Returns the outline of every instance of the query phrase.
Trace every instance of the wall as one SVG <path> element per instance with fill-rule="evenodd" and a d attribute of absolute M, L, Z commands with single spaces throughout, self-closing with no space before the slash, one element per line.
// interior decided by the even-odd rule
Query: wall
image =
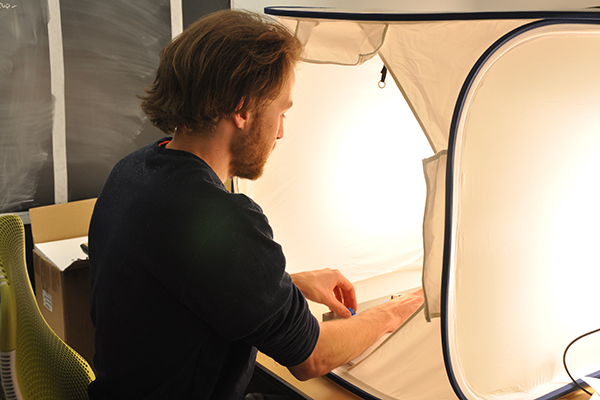
<path fill-rule="evenodd" d="M 182 0 L 183 22 L 185 28 L 202 16 L 218 10 L 230 8 L 230 0 Z"/>

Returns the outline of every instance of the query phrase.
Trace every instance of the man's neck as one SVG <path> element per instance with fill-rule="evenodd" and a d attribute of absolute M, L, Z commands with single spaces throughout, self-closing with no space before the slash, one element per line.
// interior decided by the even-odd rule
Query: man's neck
<path fill-rule="evenodd" d="M 214 132 L 203 134 L 191 134 L 180 132 L 176 132 L 171 141 L 165 146 L 170 149 L 185 151 L 193 154 L 204 160 L 213 170 L 224 183 L 230 176 L 230 167 L 231 155 L 230 151 L 231 137 L 229 126 L 223 126 L 222 120 L 218 125 Z"/>

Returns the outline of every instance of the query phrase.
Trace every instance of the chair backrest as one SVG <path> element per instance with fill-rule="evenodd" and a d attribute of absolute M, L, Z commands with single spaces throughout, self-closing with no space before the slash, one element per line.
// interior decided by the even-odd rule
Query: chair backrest
<path fill-rule="evenodd" d="M 0 216 L 0 361 L 3 398 L 10 400 L 15 399 L 65 400 L 88 399 L 87 386 L 95 377 L 88 363 L 53 332 L 44 319 L 40 312 L 34 295 L 26 268 L 24 230 L 21 219 L 15 215 Z"/>

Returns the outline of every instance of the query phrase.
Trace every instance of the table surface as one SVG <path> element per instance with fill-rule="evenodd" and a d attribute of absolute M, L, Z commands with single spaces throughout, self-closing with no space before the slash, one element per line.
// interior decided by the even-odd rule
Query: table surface
<path fill-rule="evenodd" d="M 288 369 L 282 366 L 269 357 L 259 352 L 257 356 L 257 364 L 261 367 L 268 370 L 287 386 L 292 388 L 309 399 L 320 400 L 363 400 L 362 398 L 350 392 L 329 379 L 325 377 L 318 378 L 303 382 L 299 381 L 290 373 Z M 580 390 L 563 397 L 559 400 L 589 400 L 591 396 Z"/>
<path fill-rule="evenodd" d="M 561 398 L 560 400 L 588 400 L 590 399 L 590 395 L 581 390 L 572 393 L 568 395 Z M 592 393 L 593 393 L 593 390 L 588 390 Z"/>

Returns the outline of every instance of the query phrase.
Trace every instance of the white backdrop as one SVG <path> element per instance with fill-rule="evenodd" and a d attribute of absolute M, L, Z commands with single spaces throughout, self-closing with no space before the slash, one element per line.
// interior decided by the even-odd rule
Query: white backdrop
<path fill-rule="evenodd" d="M 353 282 L 400 270 L 420 270 L 422 263 L 422 222 L 425 199 L 425 182 L 422 169 L 422 159 L 431 156 L 433 152 L 412 113 L 391 77 L 387 78 L 387 85 L 383 90 L 378 87 L 383 61 L 376 57 L 359 67 L 301 63 L 298 68 L 293 108 L 286 113 L 285 132 L 268 162 L 264 176 L 254 182 L 239 181 L 240 190 L 258 202 L 265 212 L 273 228 L 276 241 L 282 244 L 288 262 L 287 269 L 292 272 L 330 267 L 339 269 Z"/>

